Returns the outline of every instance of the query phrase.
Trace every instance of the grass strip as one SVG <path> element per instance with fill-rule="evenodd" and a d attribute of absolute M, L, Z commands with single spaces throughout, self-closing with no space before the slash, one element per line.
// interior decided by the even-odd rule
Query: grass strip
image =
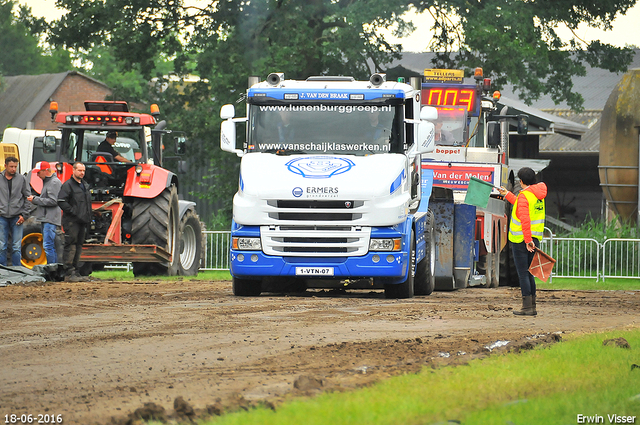
<path fill-rule="evenodd" d="M 203 423 L 208 425 L 253 424 L 331 425 L 362 424 L 430 424 L 457 421 L 466 425 L 477 424 L 565 424 L 578 423 L 578 415 L 602 416 L 605 423 L 610 423 L 606 415 L 636 416 L 635 423 L 640 423 L 640 369 L 631 366 L 640 363 L 640 329 L 569 337 L 562 342 L 546 348 L 538 348 L 519 354 L 505 354 L 472 361 L 468 365 L 438 369 L 423 369 L 420 373 L 394 377 L 367 388 L 346 393 L 326 393 L 308 400 L 297 400 L 286 403 L 275 411 L 265 408 L 229 414 Z M 623 337 L 631 344 L 631 349 L 603 345 L 603 339 Z"/>
<path fill-rule="evenodd" d="M 107 269 L 102 271 L 94 271 L 90 276 L 104 280 L 125 281 L 139 280 L 170 281 L 195 280 L 198 281 L 231 281 L 231 276 L 228 270 L 224 270 L 220 271 L 216 270 L 208 270 L 199 272 L 198 276 L 157 276 L 136 278 L 132 271 L 119 270 L 115 269 L 111 270 Z"/>

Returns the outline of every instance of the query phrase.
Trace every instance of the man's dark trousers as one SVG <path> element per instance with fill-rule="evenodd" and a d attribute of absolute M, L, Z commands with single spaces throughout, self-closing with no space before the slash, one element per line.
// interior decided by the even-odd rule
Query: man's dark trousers
<path fill-rule="evenodd" d="M 76 271 L 78 266 L 83 244 L 85 239 L 86 229 L 87 224 L 83 223 L 73 222 L 69 221 L 69 222 L 63 220 L 63 225 L 65 242 L 64 247 L 64 262 L 67 272 Z"/>

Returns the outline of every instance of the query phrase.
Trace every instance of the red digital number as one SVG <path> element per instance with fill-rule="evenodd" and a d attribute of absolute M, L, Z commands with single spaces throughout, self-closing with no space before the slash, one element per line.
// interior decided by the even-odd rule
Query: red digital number
<path fill-rule="evenodd" d="M 447 88 L 433 88 L 429 90 L 427 98 L 426 105 L 439 106 L 465 106 L 468 112 L 472 112 L 475 107 L 475 90 L 471 89 Z"/>

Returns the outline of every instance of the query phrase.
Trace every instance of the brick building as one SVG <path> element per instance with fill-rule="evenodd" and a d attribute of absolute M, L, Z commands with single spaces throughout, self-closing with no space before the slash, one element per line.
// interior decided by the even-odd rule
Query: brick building
<path fill-rule="evenodd" d="M 60 112 L 75 110 L 84 110 L 84 100 L 103 100 L 113 92 L 103 83 L 76 71 L 69 71 L 65 73 L 33 75 L 25 75 L 4 77 L 0 84 L 0 130 L 9 127 L 16 127 L 24 129 L 32 129 L 53 130 L 57 128 L 56 124 L 51 121 L 51 116 L 49 112 L 50 102 L 55 100 L 58 104 Z"/>

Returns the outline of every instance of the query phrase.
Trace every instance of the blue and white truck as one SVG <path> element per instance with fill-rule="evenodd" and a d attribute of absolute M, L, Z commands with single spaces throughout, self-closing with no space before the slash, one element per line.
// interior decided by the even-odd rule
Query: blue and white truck
<path fill-rule="evenodd" d="M 455 273 L 468 281 L 474 273 L 473 265 L 462 274 L 456 271 L 456 258 L 447 263 L 436 259 L 436 251 L 453 251 L 455 240 L 444 237 L 453 231 L 455 217 L 453 189 L 438 187 L 435 200 L 440 216 L 451 214 L 450 223 L 444 222 L 436 232 L 436 218 L 430 206 L 434 172 L 423 165 L 423 155 L 435 151 L 438 108 L 421 103 L 422 79 L 413 77 L 410 83 L 386 81 L 384 74 L 373 74 L 369 81 L 357 81 L 350 77 L 318 76 L 302 81 L 284 79 L 284 74 L 272 73 L 263 81 L 251 80 L 246 99 L 247 107 L 246 117 L 236 118 L 234 105 L 228 104 L 221 107 L 221 149 L 241 156 L 238 192 L 234 195 L 230 261 L 234 295 L 255 296 L 264 291 L 308 288 L 383 289 L 387 298 L 403 298 L 430 294 L 436 286 L 436 276 L 444 274 L 453 282 Z M 475 206 L 455 208 L 474 217 L 465 229 L 464 259 L 477 259 L 478 246 L 475 242 Z M 236 123 L 247 123 L 241 147 L 237 147 Z M 446 279 L 441 279 L 445 289 L 456 289 L 460 284 L 448 288 Z"/>

